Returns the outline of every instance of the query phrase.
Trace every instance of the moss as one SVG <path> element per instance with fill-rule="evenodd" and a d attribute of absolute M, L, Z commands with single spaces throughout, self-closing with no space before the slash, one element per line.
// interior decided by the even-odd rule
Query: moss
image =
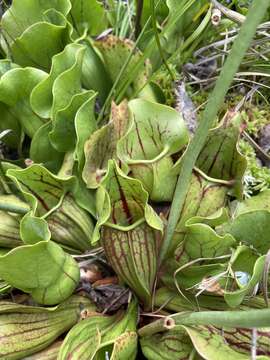
<path fill-rule="evenodd" d="M 255 139 L 258 138 L 260 132 L 266 125 L 270 123 L 270 107 L 268 106 L 264 106 L 264 108 L 253 106 L 251 107 L 250 105 L 246 107 L 244 112 L 242 113 L 244 122 L 245 122 L 246 128 L 247 133 Z"/>
<path fill-rule="evenodd" d="M 159 71 L 158 70 L 153 79 L 154 83 L 155 82 L 160 86 L 164 94 L 164 96 L 166 100 L 166 105 L 173 107 L 174 107 L 175 103 L 175 85 L 170 75 L 166 69 L 165 70 L 163 65 Z M 173 74 L 175 79 L 178 80 L 180 79 L 180 75 L 177 71 L 175 66 L 171 64 L 169 64 L 170 70 L 171 70 Z"/>
<path fill-rule="evenodd" d="M 247 161 L 247 169 L 244 178 L 244 190 L 245 196 L 249 197 L 250 196 L 266 189 L 270 189 L 270 170 L 268 167 L 262 166 L 259 160 L 257 159 L 255 151 L 251 145 L 244 140 L 242 138 L 239 143 L 239 148 L 242 154 L 246 157 Z"/>

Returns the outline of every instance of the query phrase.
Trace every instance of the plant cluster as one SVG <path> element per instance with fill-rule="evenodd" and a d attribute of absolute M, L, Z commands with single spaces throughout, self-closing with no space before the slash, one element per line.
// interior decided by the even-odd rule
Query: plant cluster
<path fill-rule="evenodd" d="M 268 303 L 270 228 L 270 193 L 269 184 L 251 198 L 245 197 L 244 184 L 249 156 L 242 142 L 244 115 L 230 108 L 209 132 L 205 132 L 206 140 L 190 168 L 188 155 L 195 128 L 190 126 L 190 114 L 184 106 L 176 109 L 170 106 L 177 102 L 168 78 L 178 79 L 182 61 L 178 63 L 175 54 L 179 45 L 184 57 L 188 56 L 210 24 L 211 7 L 207 1 L 179 0 L 133 2 L 85 0 L 14 0 L 1 19 L 0 102 L 1 119 L 0 212 L 0 358 L 5 360 L 18 359 L 86 360 L 91 359 L 121 360 L 143 358 L 151 360 L 176 359 L 250 359 L 250 352 L 262 360 L 270 358 L 270 325 Z M 184 166 L 192 171 L 181 209 L 175 214 L 176 228 L 171 228 L 169 216 Z M 172 238 L 164 251 L 168 229 L 172 229 Z M 250 133 L 256 137 L 258 133 L 248 124 Z M 133 18 L 141 3 L 140 17 Z M 215 99 L 221 100 L 225 87 Z M 163 91 L 163 83 L 169 86 Z"/>

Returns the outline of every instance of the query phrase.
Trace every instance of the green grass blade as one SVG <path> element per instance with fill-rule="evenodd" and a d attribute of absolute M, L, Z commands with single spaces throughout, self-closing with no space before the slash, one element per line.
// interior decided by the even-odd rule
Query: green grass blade
<path fill-rule="evenodd" d="M 246 311 L 241 310 L 227 311 L 210 311 L 188 312 L 183 312 L 162 318 L 142 327 L 138 331 L 139 337 L 149 336 L 172 329 L 175 329 L 180 326 L 197 326 L 199 325 L 210 326 L 234 328 L 262 328 L 270 326 L 270 308 L 265 309 L 254 309 Z"/>
<path fill-rule="evenodd" d="M 115 95 L 116 103 L 119 103 L 123 98 L 126 91 L 128 87 L 136 77 L 144 65 L 146 59 L 151 57 L 154 52 L 158 50 L 156 40 L 154 37 L 149 42 L 146 49 L 144 51 L 143 55 L 130 73 L 128 78 L 126 82 L 122 84 L 117 91 Z M 195 2 L 197 0 L 187 0 L 185 4 L 180 8 L 176 11 L 171 19 L 164 27 L 160 34 L 161 37 L 166 37 L 175 26 L 175 25 L 186 12 Z M 160 0 L 156 4 L 155 9 L 160 4 Z M 149 17 L 152 18 L 152 16 Z"/>
<path fill-rule="evenodd" d="M 220 327 L 245 328 L 261 328 L 270 326 L 270 309 L 259 309 L 244 311 L 204 311 L 188 313 L 179 313 L 171 317 L 175 320 L 176 325 L 210 325 Z"/>
<path fill-rule="evenodd" d="M 172 81 L 174 81 L 176 80 L 167 62 L 164 54 L 162 48 L 159 37 L 157 26 L 157 22 L 155 10 L 155 0 L 150 0 L 151 11 L 152 19 L 152 25 L 156 42 L 162 61 L 164 64 L 168 72 L 171 77 Z"/>

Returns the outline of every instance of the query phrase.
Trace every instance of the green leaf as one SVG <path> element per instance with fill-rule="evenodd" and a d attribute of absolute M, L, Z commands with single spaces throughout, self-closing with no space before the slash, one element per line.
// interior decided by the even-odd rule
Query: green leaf
<path fill-rule="evenodd" d="M 79 45 L 75 44 L 71 44 L 67 46 L 74 47 L 74 63 L 69 69 L 65 71 L 56 78 L 53 84 L 52 91 L 53 96 L 53 100 L 51 112 L 53 118 L 56 117 L 57 112 L 69 106 L 70 102 L 71 102 L 74 95 L 81 92 L 82 90 L 81 80 L 82 64 L 85 48 Z"/>
<path fill-rule="evenodd" d="M 169 259 L 165 262 L 164 266 L 166 269 L 162 277 L 162 281 L 167 287 L 175 289 L 176 287 L 175 281 L 177 283 L 179 288 L 186 290 L 187 289 L 198 291 L 202 288 L 204 280 L 210 278 L 222 278 L 228 267 L 227 263 L 210 264 L 208 263 L 204 264 L 202 260 L 200 265 L 194 265 L 182 268 L 176 260 Z M 174 273 L 177 271 L 177 274 Z"/>
<path fill-rule="evenodd" d="M 20 237 L 20 232 L 19 224 L 20 218 L 16 216 L 3 211 L 0 211 L 0 246 L 2 247 L 13 248 L 22 244 Z"/>
<path fill-rule="evenodd" d="M 82 81 L 84 88 L 88 89 L 92 89 L 98 92 L 98 99 L 103 105 L 107 97 L 112 86 L 112 82 L 103 63 L 101 58 L 96 51 L 93 46 L 90 39 L 88 37 L 80 42 L 86 47 L 83 64 L 82 65 Z"/>
<path fill-rule="evenodd" d="M 258 254 L 254 248 L 248 247 L 244 245 L 239 245 L 236 249 L 230 261 L 233 272 L 240 271 L 244 272 L 250 275 L 252 274 L 254 266 L 258 258 Z"/>
<path fill-rule="evenodd" d="M 140 180 L 147 191 L 151 200 L 157 202 L 171 201 L 172 199 L 177 179 L 177 175 L 174 170 L 173 160 L 169 156 L 162 159 L 151 164 L 147 164 L 143 163 L 129 166 L 132 171 L 133 177 Z"/>
<path fill-rule="evenodd" d="M 62 341 L 56 341 L 45 349 L 27 357 L 23 359 L 26 360 L 57 360 L 57 358 L 60 348 L 62 344 Z"/>
<path fill-rule="evenodd" d="M 99 353 L 103 352 L 103 346 L 107 350 L 111 360 L 112 359 L 126 360 L 125 355 L 129 354 L 129 358 L 135 360 L 136 354 L 137 342 L 135 330 L 136 330 L 137 315 L 137 305 L 135 301 L 132 301 L 129 305 L 127 312 L 121 311 L 114 315 L 110 316 L 94 313 L 71 329 L 66 337 L 58 355 L 58 360 L 78 360 L 76 359 L 85 360 L 92 359 L 96 357 L 99 358 Z M 130 348 L 126 348 L 128 342 Z"/>
<path fill-rule="evenodd" d="M 42 355 L 38 358 L 35 356 L 28 358 L 25 357 L 46 348 L 56 340 L 61 335 L 67 331 L 78 322 L 80 313 L 83 309 L 92 310 L 95 308 L 90 301 L 83 297 L 79 296 L 73 296 L 60 305 L 52 308 L 48 308 L 33 306 L 27 306 L 5 301 L 0 301 L 0 317 L 1 331 L 0 329 L 1 342 L 0 357 L 5 360 L 26 359 L 43 359 Z M 48 355 L 55 353 L 48 350 Z M 54 348 L 56 350 L 54 345 L 50 349 Z"/>
<path fill-rule="evenodd" d="M 45 0 L 38 1 L 34 0 L 14 0 L 8 10 L 4 14 L 1 21 L 2 27 L 5 33 L 6 37 L 10 38 L 11 41 L 18 37 L 28 28 L 32 25 L 43 20 L 44 20 L 43 15 L 46 10 L 50 9 L 54 9 L 58 11 L 64 15 L 67 15 L 70 10 L 71 6 L 69 0 L 50 0 L 49 2 Z"/>
<path fill-rule="evenodd" d="M 137 351 L 137 333 L 134 331 L 127 331 L 121 335 L 115 340 L 112 354 L 110 359 L 113 360 L 124 360 L 129 359 L 134 360 L 136 359 Z"/>
<path fill-rule="evenodd" d="M 83 150 L 85 141 L 96 128 L 96 124 L 94 112 L 94 107 L 96 94 L 92 91 L 86 91 L 73 96 L 69 105 L 65 108 L 57 112 L 52 122 L 49 122 L 39 129 L 33 139 L 31 144 L 30 155 L 31 159 L 38 163 L 42 163 L 49 169 L 55 172 L 59 170 L 63 160 L 64 152 L 75 150 L 74 158 L 78 161 L 80 169 L 84 161 L 84 154 Z"/>
<path fill-rule="evenodd" d="M 46 241 L 50 240 L 51 234 L 49 230 L 47 222 L 44 219 L 33 216 L 30 212 L 23 217 L 23 218 L 20 223 L 20 234 L 21 238 L 25 244 L 29 244 L 29 245 L 37 243 L 41 241 Z"/>
<path fill-rule="evenodd" d="M 270 246 L 269 232 L 270 230 L 270 212 L 267 210 L 255 210 L 248 212 L 244 213 L 236 217 L 228 227 L 227 231 L 232 234 L 239 243 L 241 243 L 252 246 L 260 253 L 263 254 L 267 253 Z"/>
<path fill-rule="evenodd" d="M 109 160 L 108 167 L 108 171 L 97 191 L 96 200 L 98 222 L 97 223 L 93 240 L 96 241 L 99 237 L 98 230 L 104 224 L 115 227 L 120 230 L 129 230 L 145 219 L 149 226 L 154 228 L 154 229 L 162 231 L 163 227 L 162 221 L 154 211 L 152 207 L 148 205 L 148 195 L 138 180 L 131 178 L 124 174 L 113 160 Z"/>
<path fill-rule="evenodd" d="M 188 358 L 191 353 L 193 348 L 192 343 L 189 338 L 184 329 L 174 330 L 168 331 L 164 333 L 160 333 L 149 336 L 141 337 L 140 342 L 144 356 L 149 360 L 184 360 Z"/>
<path fill-rule="evenodd" d="M 234 193 L 240 200 L 242 197 L 242 179 L 246 169 L 247 163 L 246 159 L 239 151 L 237 146 L 240 132 L 239 114 L 233 115 L 229 113 L 225 117 L 222 123 L 217 128 L 210 130 L 206 142 L 197 159 L 196 166 L 209 176 L 213 178 L 231 181 L 234 186 Z"/>
<path fill-rule="evenodd" d="M 17 117 L 13 114 L 10 112 L 9 107 L 5 104 L 0 102 L 0 109 L 1 117 L 0 128 L 0 132 L 7 130 L 5 129 L 9 129 L 12 131 L 6 135 L 1 141 L 6 144 L 11 148 L 14 149 L 18 148 L 18 147 L 21 142 L 21 127 Z"/>
<path fill-rule="evenodd" d="M 220 333 L 220 331 L 213 327 L 188 327 L 184 326 L 185 329 L 189 335 L 197 351 L 204 359 L 209 360 L 213 360 L 217 358 L 217 353 L 220 359 L 235 360 L 249 360 L 251 355 L 245 355 L 240 352 L 236 351 L 225 342 L 226 341 Z"/>
<path fill-rule="evenodd" d="M 243 301 L 245 297 L 255 295 L 256 290 L 255 290 L 262 278 L 265 264 L 266 256 L 261 256 L 259 257 L 254 254 L 251 249 L 244 246 L 239 246 L 231 260 L 232 265 L 231 266 L 235 277 L 240 272 L 244 275 L 246 279 L 244 284 L 240 285 L 238 284 L 237 289 L 233 291 L 228 286 L 224 293 L 224 298 L 230 307 L 236 307 L 240 305 Z"/>
<path fill-rule="evenodd" d="M 5 255 L 0 258 L 0 277 L 13 286 L 30 294 L 38 303 L 50 305 L 56 304 L 66 299 L 72 294 L 76 287 L 79 280 L 79 269 L 77 264 L 70 255 L 66 254 L 58 245 L 50 241 L 42 241 L 32 245 L 26 245 L 15 248 Z"/>
<path fill-rule="evenodd" d="M 87 189 L 85 185 L 85 184 L 81 178 L 81 175 L 75 172 L 74 176 L 75 175 L 77 179 L 77 181 L 74 188 L 73 189 L 73 194 L 76 201 L 79 206 L 84 209 L 88 212 L 95 218 L 96 216 L 96 200 L 95 195 L 96 195 L 95 191 Z"/>
<path fill-rule="evenodd" d="M 180 265 L 182 265 L 196 259 L 201 258 L 212 258 L 230 254 L 231 253 L 231 249 L 236 243 L 236 242 L 232 235 L 228 234 L 221 236 L 216 233 L 212 228 L 207 225 L 198 223 L 189 225 L 187 221 L 186 227 L 187 228 L 184 240 L 177 249 L 175 253 L 175 256 Z"/>
<path fill-rule="evenodd" d="M 81 173 L 83 169 L 85 161 L 85 157 L 84 150 L 86 141 L 90 136 L 96 129 L 96 121 L 94 111 L 96 96 L 97 94 L 92 92 L 92 96 L 79 108 L 75 116 L 74 123 L 76 135 L 75 159 L 78 163 L 78 168 L 81 178 Z"/>
<path fill-rule="evenodd" d="M 166 106 L 140 99 L 136 99 L 129 102 L 129 106 L 133 119 L 132 124 L 127 132 L 118 143 L 117 148 L 117 152 L 119 157 L 122 161 L 130 166 L 134 177 L 140 180 L 150 195 L 150 199 L 156 201 L 171 201 L 177 179 L 177 175 L 173 170 L 173 164 L 172 160 L 169 156 L 181 150 L 188 141 L 188 134 L 183 120 L 179 113 L 173 109 Z"/>
<path fill-rule="evenodd" d="M 194 172 L 189 185 L 189 189 L 186 196 L 182 212 L 178 216 L 178 220 L 169 254 L 173 252 L 183 240 L 185 235 L 186 229 L 186 222 L 195 216 L 206 217 L 213 216 L 225 206 L 227 196 L 228 188 L 221 184 L 209 181 L 205 179 L 200 175 L 198 173 Z"/>
<path fill-rule="evenodd" d="M 83 35 L 86 30 L 89 35 L 97 35 L 103 31 L 108 27 L 108 22 L 106 12 L 103 4 L 96 0 L 90 0 L 92 1 L 84 0 L 71 0 L 72 8 L 70 13 L 70 17 L 74 27 L 79 34 Z"/>
<path fill-rule="evenodd" d="M 80 93 L 73 96 L 69 105 L 65 108 L 57 112 L 53 122 L 53 128 L 50 134 L 50 138 L 51 142 L 56 149 L 60 152 L 65 152 L 73 150 L 75 147 L 76 141 L 75 122 L 75 118 L 80 108 L 87 102 L 89 107 L 93 113 L 93 108 L 95 96 L 92 90 L 86 92 Z M 95 123 L 88 125 L 95 129 Z M 90 119 L 94 122 L 94 112 Z M 88 102 L 91 98 L 92 102 Z"/>
<path fill-rule="evenodd" d="M 11 169 L 7 171 L 7 176 L 11 178 L 23 193 L 25 197 L 29 202 L 34 212 L 39 216 L 46 214 L 55 207 L 59 206 L 64 193 L 71 189 L 74 183 L 74 178 L 72 177 L 62 179 L 54 175 L 41 165 L 35 164 L 23 170 L 17 170 Z"/>
<path fill-rule="evenodd" d="M 50 140 L 49 135 L 52 130 L 52 125 L 51 120 L 40 127 L 35 133 L 31 142 L 30 151 L 30 157 L 33 162 L 41 164 L 56 174 L 58 172 L 62 164 L 64 154 L 59 152 L 54 148 L 52 143 Z"/>
<path fill-rule="evenodd" d="M 222 338 L 223 342 L 227 343 L 232 349 L 238 352 L 245 354 L 250 355 L 253 341 L 252 329 L 236 328 L 231 328 L 215 329 L 211 328 L 217 335 L 221 336 L 221 330 L 222 332 Z M 269 345 L 268 347 L 270 332 L 270 328 L 257 328 L 257 333 L 253 336 L 256 336 L 256 351 L 258 355 L 256 358 L 259 359 L 268 359 L 270 355 Z"/>
<path fill-rule="evenodd" d="M 79 193 L 78 183 L 74 177 L 61 178 L 52 174 L 44 167 L 35 164 L 23 170 L 18 170 L 10 169 L 7 173 L 23 193 L 31 207 L 31 211 L 25 217 L 21 223 L 21 236 L 26 244 L 32 244 L 41 240 L 48 239 L 47 235 L 42 239 L 43 234 L 47 234 L 48 230 L 46 230 L 47 222 L 53 240 L 65 247 L 77 250 L 84 251 L 90 248 L 90 243 L 93 230 L 93 223 L 91 218 L 86 211 L 78 206 L 71 193 L 75 188 L 75 195 Z M 31 237 L 30 235 L 25 224 L 31 227 Z M 89 196 L 84 199 L 89 201 Z"/>
<path fill-rule="evenodd" d="M 69 41 L 70 26 L 63 15 L 54 9 L 49 9 L 44 15 L 44 21 L 36 23 L 32 25 L 23 32 L 21 36 L 15 39 L 11 46 L 11 52 L 15 62 L 22 66 L 31 66 L 40 68 L 46 71 L 50 69 L 52 58 L 53 56 L 63 50 L 64 46 Z"/>
<path fill-rule="evenodd" d="M 85 151 L 85 164 L 82 175 L 85 182 L 88 188 L 97 188 L 102 179 L 106 173 L 108 165 L 108 161 L 111 159 L 117 159 L 116 148 L 118 142 L 126 132 L 130 123 L 130 117 L 126 100 L 118 106 L 112 102 L 111 115 L 109 123 L 101 128 L 94 132 L 86 142 L 84 147 Z"/>
<path fill-rule="evenodd" d="M 140 300 L 142 300 L 145 306 L 149 306 L 151 299 L 154 283 L 156 278 L 158 251 L 157 245 L 159 233 L 144 222 L 133 229 L 128 231 L 123 231 L 105 226 L 102 227 L 101 238 L 101 242 L 104 248 L 108 260 L 116 273 L 136 294 Z"/>
<path fill-rule="evenodd" d="M 24 131 L 29 137 L 33 137 L 35 133 L 44 122 L 32 109 L 30 105 L 30 96 L 34 87 L 47 76 L 46 73 L 40 70 L 32 68 L 16 68 L 7 72 L 1 77 L 0 86 L 0 101 L 4 103 L 8 106 L 9 110 L 14 117 L 18 119 Z"/>
<path fill-rule="evenodd" d="M 167 106 L 140 99 L 136 99 L 129 102 L 129 106 L 133 119 L 132 125 L 126 135 L 119 141 L 118 148 L 118 155 L 122 161 L 130 165 L 135 164 L 142 164 L 153 163 L 166 155 L 170 155 L 178 152 L 188 143 L 188 133 L 184 121 L 177 111 Z"/>
<path fill-rule="evenodd" d="M 87 298 L 82 296 L 73 295 L 62 303 L 52 307 L 47 307 L 34 305 L 32 306 L 13 302 L 5 300 L 0 300 L 0 316 L 3 314 L 15 313 L 16 314 L 43 314 L 41 313 L 49 314 L 56 311 L 60 309 L 64 310 L 65 309 L 70 309 L 74 308 L 82 307 L 77 315 L 80 315 L 81 310 L 95 310 L 96 308 L 94 304 Z"/>
<path fill-rule="evenodd" d="M 80 323 L 80 327 L 73 327 L 72 331 L 67 335 L 63 344 L 62 345 L 58 354 L 57 360 L 74 359 L 93 359 L 96 355 L 97 351 L 101 344 L 101 335 L 99 331 L 100 326 L 102 329 L 105 324 L 98 320 L 104 320 L 95 317 L 91 319 L 91 320 L 96 322 L 97 328 L 89 328 L 89 321 L 84 321 Z M 85 335 L 86 331 L 88 336 Z M 70 337 L 71 341 L 69 342 Z"/>
<path fill-rule="evenodd" d="M 7 194 L 6 195 L 5 193 L 0 195 L 0 206 L 1 210 L 12 213 L 19 214 L 24 214 L 28 212 L 30 208 L 29 207 L 27 204 L 18 197 L 15 195 L 9 193 Z M 10 188 L 8 191 L 10 192 Z M 6 181 L 8 180 L 6 179 L 5 179 Z"/>
<path fill-rule="evenodd" d="M 84 252 L 91 249 L 91 240 L 94 228 L 92 219 L 86 211 L 79 206 L 77 204 L 74 200 L 74 197 L 69 194 L 65 196 L 61 205 L 58 209 L 46 218 L 48 225 L 52 235 L 52 240 L 53 240 L 65 248 L 70 248 L 82 252 Z M 86 197 L 85 201 L 89 201 L 89 198 Z"/>
<path fill-rule="evenodd" d="M 191 218 L 187 221 L 188 225 L 196 224 L 198 223 L 205 224 L 213 228 L 217 227 L 229 221 L 229 214 L 227 208 L 221 208 L 214 213 L 206 217 L 202 216 L 195 216 Z"/>
<path fill-rule="evenodd" d="M 55 117 L 57 111 L 62 110 L 69 105 L 74 95 L 79 93 L 82 91 L 81 82 L 81 71 L 83 56 L 85 49 L 85 47 L 81 45 L 73 43 L 66 46 L 63 51 L 52 58 L 52 65 L 50 73 L 36 86 L 31 95 L 31 105 L 36 113 L 43 118 Z"/>
<path fill-rule="evenodd" d="M 238 202 L 237 205 L 236 209 L 234 213 L 234 217 L 235 217 L 244 213 L 246 213 L 259 210 L 265 210 L 270 211 L 270 189 L 267 189 L 250 198 L 248 198 L 241 202 Z"/>
<path fill-rule="evenodd" d="M 114 83 L 118 77 L 119 74 L 123 66 L 133 50 L 134 44 L 131 40 L 127 39 L 121 39 L 118 37 L 111 35 L 109 35 L 94 42 L 94 47 L 96 47 L 100 52 L 106 69 L 109 74 L 110 80 Z M 146 82 L 151 72 L 151 67 L 150 63 L 147 59 L 142 65 L 141 70 L 133 80 L 127 92 L 127 96 L 132 91 L 140 90 Z M 143 57 L 142 53 L 137 49 L 134 52 L 130 61 L 124 72 L 121 74 L 121 78 L 118 84 L 117 88 L 125 84 L 131 72 L 136 65 Z"/>

